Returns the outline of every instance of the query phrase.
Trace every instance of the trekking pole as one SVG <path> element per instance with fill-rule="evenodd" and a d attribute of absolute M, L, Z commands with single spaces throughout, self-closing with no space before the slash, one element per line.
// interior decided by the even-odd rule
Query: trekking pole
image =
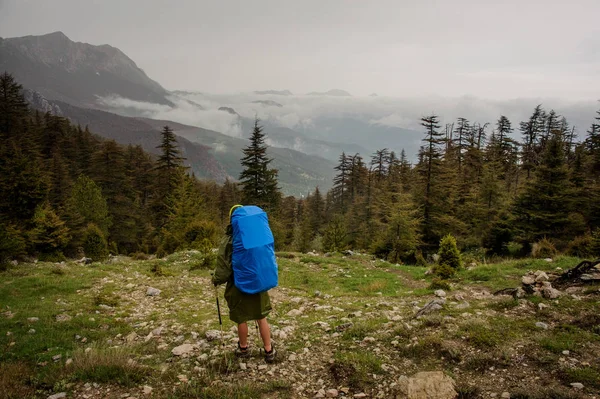
<path fill-rule="evenodd" d="M 219 302 L 218 289 L 216 285 L 214 286 L 215 292 L 216 304 L 217 306 L 219 322 L 220 326 L 221 340 L 221 346 L 223 347 L 225 346 L 223 338 L 223 328 Z"/>
<path fill-rule="evenodd" d="M 256 334 L 259 345 L 258 344 L 259 350 L 259 352 L 262 357 L 262 349 L 261 345 L 262 341 L 262 337 L 260 336 L 258 322 L 256 319 L 255 322 Z"/>

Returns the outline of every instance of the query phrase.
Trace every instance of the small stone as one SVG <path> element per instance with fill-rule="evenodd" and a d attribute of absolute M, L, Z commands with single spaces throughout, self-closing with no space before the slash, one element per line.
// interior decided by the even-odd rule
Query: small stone
<path fill-rule="evenodd" d="M 156 296 L 160 295 L 161 291 L 162 290 L 158 289 L 152 287 L 148 287 L 147 292 L 146 290 L 146 295 L 149 296 Z"/>
<path fill-rule="evenodd" d="M 542 290 L 542 296 L 548 299 L 556 299 L 560 297 L 562 293 L 558 290 L 554 288 L 546 286 Z"/>
<path fill-rule="evenodd" d="M 184 383 L 188 382 L 189 380 L 187 376 L 183 374 L 178 375 L 177 377 L 179 380 L 180 381 Z"/>
<path fill-rule="evenodd" d="M 263 370 L 267 369 L 268 366 L 266 364 L 262 364 L 258 366 L 258 370 Z"/>
<path fill-rule="evenodd" d="M 501 394 L 501 398 L 506 399 L 510 399 L 510 393 L 508 392 L 504 392 Z"/>
<path fill-rule="evenodd" d="M 300 316 L 303 312 L 303 308 L 299 308 L 301 309 L 293 309 L 288 312 L 287 311 L 287 316 L 294 317 Z"/>
<path fill-rule="evenodd" d="M 576 382 L 574 383 L 569 384 L 575 389 L 583 389 L 584 387 L 585 386 L 581 383 Z"/>
<path fill-rule="evenodd" d="M 31 317 L 27 318 L 28 323 L 29 322 L 32 323 L 39 321 L 39 318 L 37 317 Z"/>
<path fill-rule="evenodd" d="M 522 277 L 522 284 L 525 285 L 533 285 L 535 282 L 535 278 L 531 276 L 527 275 Z"/>
<path fill-rule="evenodd" d="M 297 358 L 296 354 L 290 354 L 288 358 L 288 360 L 292 362 L 297 360 Z"/>
<path fill-rule="evenodd" d="M 324 398 L 325 396 L 326 395 L 322 392 L 320 392 L 323 390 L 321 390 L 317 392 L 316 392 L 314 396 L 314 398 Z"/>
<path fill-rule="evenodd" d="M 206 339 L 210 342 L 213 341 L 220 339 L 221 335 L 220 331 L 218 330 L 207 330 L 205 334 Z"/>
<path fill-rule="evenodd" d="M 157 328 L 152 331 L 152 335 L 156 336 L 160 336 L 162 334 L 163 328 L 164 327 L 159 327 Z"/>
<path fill-rule="evenodd" d="M 73 318 L 72 317 L 66 314 L 60 314 L 56 316 L 56 321 L 59 322 L 64 322 L 69 321 Z"/>
<path fill-rule="evenodd" d="M 364 398 L 368 396 L 363 392 L 355 394 L 352 396 L 355 398 Z"/>
<path fill-rule="evenodd" d="M 562 351 L 562 354 L 565 355 L 569 355 L 570 353 L 570 351 L 569 350 L 566 350 Z"/>
<path fill-rule="evenodd" d="M 539 303 L 538 305 L 538 309 L 541 310 L 546 309 L 544 308 L 549 308 L 549 305 L 543 303 Z"/>
<path fill-rule="evenodd" d="M 365 337 L 363 340 L 364 343 L 370 343 L 375 342 L 375 338 L 373 337 Z"/>
<path fill-rule="evenodd" d="M 62 392 L 52 395 L 48 396 L 48 398 L 46 399 L 61 399 L 66 397 L 66 392 Z"/>
<path fill-rule="evenodd" d="M 535 274 L 535 281 L 537 282 L 541 282 L 548 281 L 549 279 L 548 275 L 545 272 L 541 271 L 537 271 Z"/>
<path fill-rule="evenodd" d="M 67 366 L 73 363 L 73 359 L 71 358 L 70 358 L 66 360 L 65 365 Z"/>
<path fill-rule="evenodd" d="M 143 388 L 143 393 L 146 395 L 150 395 L 152 393 L 153 389 L 153 388 L 147 385 L 144 385 Z"/>
<path fill-rule="evenodd" d="M 536 321 L 535 326 L 538 328 L 546 330 L 548 329 L 548 325 L 546 323 L 542 322 L 537 322 Z"/>
<path fill-rule="evenodd" d="M 62 357 L 62 356 L 63 355 L 59 354 L 54 356 L 53 355 L 52 360 L 55 362 L 59 361 Z"/>
<path fill-rule="evenodd" d="M 239 363 L 240 370 L 246 370 L 247 368 L 247 364 L 245 363 Z"/>
<path fill-rule="evenodd" d="M 34 329 L 30 329 L 29 331 L 28 329 L 28 334 L 35 334 L 36 332 L 36 330 Z"/>
<path fill-rule="evenodd" d="M 172 354 L 176 356 L 181 356 L 186 355 L 190 353 L 194 350 L 194 346 L 190 344 L 183 344 L 172 349 Z"/>
<path fill-rule="evenodd" d="M 86 353 L 92 352 L 90 351 L 93 350 L 89 347 L 88 347 L 83 351 Z"/>
<path fill-rule="evenodd" d="M 437 297 L 444 298 L 446 297 L 446 292 L 443 290 L 441 289 L 437 289 L 439 290 L 434 291 L 434 293 Z"/>
<path fill-rule="evenodd" d="M 339 394 L 337 389 L 330 389 L 326 391 L 326 397 L 331 398 L 336 398 L 338 395 Z"/>
<path fill-rule="evenodd" d="M 553 262 L 553 259 L 551 258 L 546 258 L 543 260 L 549 263 Z"/>

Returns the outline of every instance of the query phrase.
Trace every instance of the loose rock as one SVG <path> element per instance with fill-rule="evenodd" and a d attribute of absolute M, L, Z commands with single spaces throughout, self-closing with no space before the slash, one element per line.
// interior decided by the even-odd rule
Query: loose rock
<path fill-rule="evenodd" d="M 398 383 L 400 391 L 409 398 L 414 399 L 453 399 L 458 395 L 454 388 L 454 381 L 448 376 L 441 371 L 435 371 L 433 372 L 420 372 L 409 378 L 405 376 L 400 377 Z"/>
<path fill-rule="evenodd" d="M 160 295 L 161 291 L 162 290 L 158 289 L 152 287 L 148 287 L 147 292 L 146 290 L 146 295 L 149 296 L 156 296 Z"/>
<path fill-rule="evenodd" d="M 183 344 L 172 349 L 172 354 L 176 356 L 181 356 L 186 355 L 190 353 L 194 350 L 194 346 L 190 344 Z"/>

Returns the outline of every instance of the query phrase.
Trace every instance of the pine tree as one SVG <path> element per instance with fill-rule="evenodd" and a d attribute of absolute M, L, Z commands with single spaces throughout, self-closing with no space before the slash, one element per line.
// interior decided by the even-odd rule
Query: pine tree
<path fill-rule="evenodd" d="M 28 115 L 28 105 L 22 94 L 22 86 L 16 82 L 12 76 L 5 71 L 0 77 L 0 138 L 5 137 L 7 138 L 12 137 L 22 131 Z"/>
<path fill-rule="evenodd" d="M 443 212 L 439 205 L 439 198 L 444 194 L 438 191 L 438 182 L 442 156 L 442 152 L 445 141 L 443 137 L 444 135 L 438 131 L 440 127 L 437 115 L 432 115 L 421 119 L 421 124 L 426 130 L 424 139 L 425 145 L 421 147 L 420 156 L 420 162 L 418 166 L 418 171 L 420 178 L 420 185 L 418 197 L 422 206 L 422 228 L 423 240 L 427 243 L 432 244 L 437 241 L 436 225 L 436 217 Z"/>
<path fill-rule="evenodd" d="M 334 169 L 339 173 L 333 178 L 332 199 L 333 205 L 337 211 L 341 212 L 343 215 L 346 211 L 350 201 L 349 178 L 352 166 L 351 161 L 352 158 L 346 155 L 344 151 L 340 156 L 338 165 Z"/>
<path fill-rule="evenodd" d="M 375 181 L 378 183 L 382 181 L 388 172 L 387 165 L 389 163 L 390 151 L 386 148 L 378 150 L 372 155 L 371 162 L 371 168 L 373 172 L 375 177 Z"/>
<path fill-rule="evenodd" d="M 520 126 L 523 137 L 523 144 L 521 160 L 522 164 L 522 168 L 526 171 L 526 175 L 527 179 L 530 179 L 532 173 L 539 161 L 540 146 L 539 145 L 540 137 L 543 133 L 545 129 L 545 125 L 546 115 L 540 104 L 534 110 L 532 115 L 527 122 L 521 122 Z"/>
<path fill-rule="evenodd" d="M 570 236 L 577 235 L 577 231 L 582 226 L 577 226 L 570 214 L 573 210 L 571 196 L 571 191 L 568 179 L 568 170 L 565 160 L 563 143 L 559 133 L 554 132 L 548 141 L 539 166 L 536 172 L 534 181 L 526 187 L 524 193 L 517 198 L 513 211 L 515 215 L 517 225 L 521 231 L 521 240 L 525 245 L 529 245 L 544 237 L 555 240 L 565 240 Z"/>
<path fill-rule="evenodd" d="M 71 238 L 69 230 L 65 224 L 51 207 L 48 201 L 37 207 L 33 219 L 33 228 L 29 233 L 29 237 L 28 241 L 34 252 L 39 254 L 42 260 L 58 260 L 64 257 L 63 252 Z"/>
<path fill-rule="evenodd" d="M 241 160 L 243 170 L 240 175 L 240 183 L 242 190 L 242 196 L 244 204 L 252 204 L 260 206 L 269 211 L 276 211 L 278 207 L 281 197 L 277 179 L 278 171 L 269 167 L 273 159 L 267 157 L 267 146 L 265 143 L 265 136 L 263 132 L 263 127 L 259 125 L 259 120 L 256 118 L 253 132 L 250 138 L 250 143 L 243 151 L 244 156 Z"/>
<path fill-rule="evenodd" d="M 454 151 L 457 162 L 458 172 L 460 176 L 462 173 L 462 169 L 464 161 L 465 154 L 467 150 L 469 143 L 469 137 L 468 137 L 471 132 L 471 127 L 467 119 L 462 117 L 458 119 L 457 124 L 452 136 L 453 138 L 452 147 Z"/>
<path fill-rule="evenodd" d="M 110 140 L 102 143 L 98 151 L 93 155 L 90 167 L 91 177 L 102 190 L 102 194 L 106 199 L 111 219 L 113 222 L 109 229 L 109 241 L 117 244 L 117 250 L 127 253 L 134 252 L 138 249 L 138 230 L 142 227 L 139 222 L 140 216 L 140 208 L 131 183 L 131 178 L 127 173 L 123 149 L 114 141 Z"/>
<path fill-rule="evenodd" d="M 104 238 L 108 236 L 109 228 L 112 224 L 106 199 L 104 197 L 100 188 L 94 181 L 85 175 L 81 175 L 75 183 L 66 204 L 68 219 L 68 224 L 71 230 L 76 234 L 80 233 L 83 228 L 89 224 L 92 223 L 99 228 Z"/>

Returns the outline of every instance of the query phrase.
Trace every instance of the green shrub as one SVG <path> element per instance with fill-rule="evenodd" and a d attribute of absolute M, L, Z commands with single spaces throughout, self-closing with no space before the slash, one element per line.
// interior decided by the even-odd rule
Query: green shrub
<path fill-rule="evenodd" d="M 430 284 L 428 288 L 432 290 L 442 289 L 443 290 L 449 291 L 451 288 L 448 282 L 439 278 L 434 278 Z"/>
<path fill-rule="evenodd" d="M 0 224 L 0 269 L 7 264 L 9 259 L 24 255 L 26 247 L 25 242 L 20 231 L 11 225 Z"/>
<path fill-rule="evenodd" d="M 523 245 L 522 244 L 517 242 L 512 241 L 507 244 L 507 250 L 510 256 L 515 257 L 516 257 L 522 254 L 523 249 Z"/>
<path fill-rule="evenodd" d="M 446 264 L 438 264 L 434 266 L 432 270 L 434 274 L 443 280 L 446 280 L 451 278 L 455 275 L 456 271 L 455 269 Z"/>
<path fill-rule="evenodd" d="M 217 242 L 219 235 L 219 229 L 215 223 L 211 221 L 193 221 L 187 226 L 183 236 L 186 244 L 195 248 L 200 249 L 206 239 L 213 245 Z"/>
<path fill-rule="evenodd" d="M 85 255 L 95 261 L 102 261 L 108 257 L 108 248 L 106 240 L 102 232 L 99 227 L 92 223 L 90 223 L 86 228 L 83 234 L 83 247 Z"/>
<path fill-rule="evenodd" d="M 149 258 L 150 257 L 146 254 L 142 252 L 137 252 L 130 255 L 133 260 L 148 260 Z"/>
<path fill-rule="evenodd" d="M 450 233 L 441 239 L 440 245 L 439 252 L 438 250 L 439 259 L 438 263 L 441 265 L 446 265 L 456 270 L 460 269 L 462 264 L 460 252 L 457 247 L 456 240 Z"/>
<path fill-rule="evenodd" d="M 552 258 L 556 256 L 558 252 L 556 248 L 552 242 L 548 238 L 543 238 L 543 239 L 533 244 L 531 252 L 532 257 L 537 258 Z"/>
<path fill-rule="evenodd" d="M 592 243 L 593 239 L 591 234 L 587 234 L 585 235 L 576 237 L 571 241 L 569 243 L 566 252 L 567 255 L 583 258 L 592 257 Z"/>
<path fill-rule="evenodd" d="M 162 232 L 163 234 L 161 240 L 156 253 L 157 257 L 161 258 L 165 256 L 173 253 L 181 246 L 181 242 L 179 240 L 175 235 L 168 231 L 163 230 Z"/>
<path fill-rule="evenodd" d="M 216 265 L 217 253 L 213 251 L 213 245 L 209 240 L 205 238 L 202 242 L 200 246 L 200 251 L 202 254 L 202 258 L 200 262 L 194 264 L 191 268 L 191 270 L 202 269 L 214 269 Z"/>
<path fill-rule="evenodd" d="M 417 251 L 415 255 L 415 257 L 416 265 L 419 266 L 427 267 L 428 265 L 426 260 L 423 255 L 421 251 Z"/>

